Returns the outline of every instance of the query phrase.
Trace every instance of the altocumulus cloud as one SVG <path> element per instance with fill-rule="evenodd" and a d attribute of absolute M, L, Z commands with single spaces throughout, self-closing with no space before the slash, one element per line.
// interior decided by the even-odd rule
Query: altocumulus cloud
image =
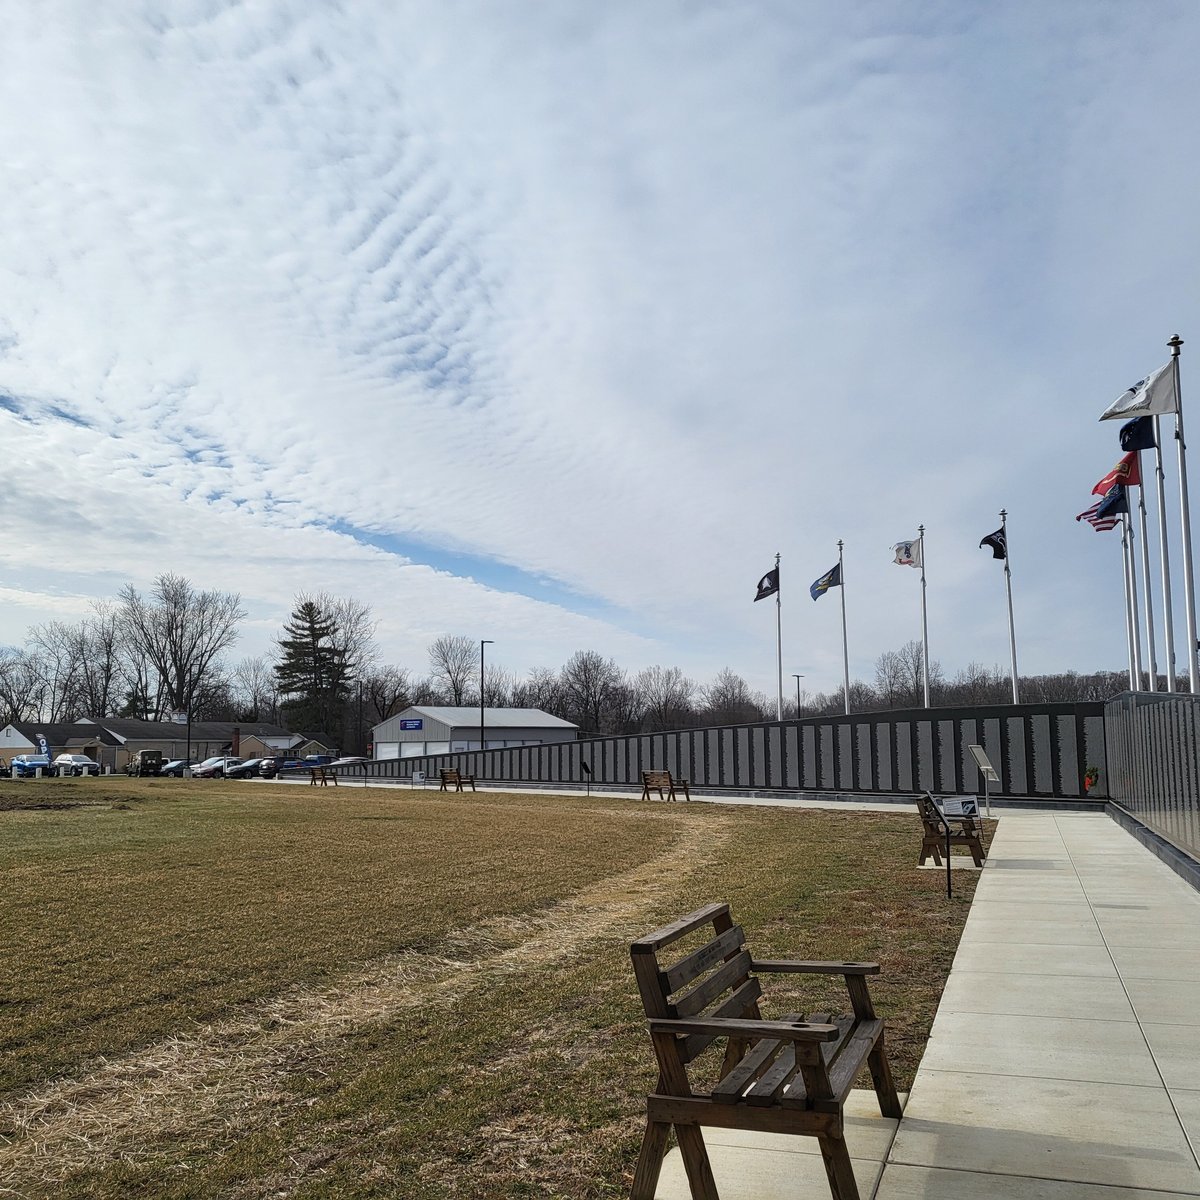
<path fill-rule="evenodd" d="M 16 640 L 27 622 L 169 568 L 246 595 L 252 639 L 269 640 L 296 590 L 323 587 L 373 604 L 388 657 L 419 663 L 425 643 L 446 630 L 495 637 L 500 660 L 519 670 L 592 645 L 634 667 L 663 660 L 703 675 L 728 662 L 769 686 L 774 633 L 748 594 L 777 548 L 786 555 L 788 656 L 820 687 L 840 677 L 833 613 L 800 604 L 844 537 L 856 672 L 917 631 L 916 597 L 889 567 L 886 544 L 930 524 L 931 637 L 946 665 L 1006 657 L 1002 607 L 975 544 L 1003 503 L 1013 512 L 1014 563 L 1025 570 L 1026 670 L 1119 662 L 1119 587 L 1079 599 L 1082 620 L 1068 619 L 1060 597 L 1079 576 L 1108 579 L 1116 567 L 1072 528 L 1077 447 L 1110 457 L 1092 410 L 1162 356 L 1161 342 L 1197 310 L 1172 279 L 1197 253 L 1166 238 L 1195 172 L 1161 170 L 1146 214 L 1125 181 L 1097 194 L 1097 178 L 1145 177 L 1170 147 L 1149 134 L 1161 112 L 1196 102 L 1182 63 L 1197 40 L 1197 13 L 1178 5 L 1156 83 L 1113 72 L 1155 40 L 1134 13 L 1093 20 L 1087 5 L 971 13 L 882 5 L 865 12 L 737 6 L 395 4 L 117 4 L 52 3 L 12 14 L 0 90 L 10 120 L 0 135 L 8 182 L 0 201 L 0 384 L 5 455 L 6 568 L 12 592 L 0 633 Z M 1104 274 L 1080 229 L 1109 237 L 1119 284 L 1162 280 L 1134 321 L 1095 302 Z"/>

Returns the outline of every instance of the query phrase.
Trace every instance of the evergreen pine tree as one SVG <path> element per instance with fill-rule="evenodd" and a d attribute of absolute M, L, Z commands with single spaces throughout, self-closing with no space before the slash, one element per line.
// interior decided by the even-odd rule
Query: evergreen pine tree
<path fill-rule="evenodd" d="M 285 698 L 283 706 L 293 727 L 339 733 L 341 705 L 349 691 L 350 675 L 344 653 L 335 646 L 339 628 L 336 619 L 313 600 L 301 596 L 284 629 L 284 636 L 279 639 L 281 658 L 274 668 L 279 692 Z"/>

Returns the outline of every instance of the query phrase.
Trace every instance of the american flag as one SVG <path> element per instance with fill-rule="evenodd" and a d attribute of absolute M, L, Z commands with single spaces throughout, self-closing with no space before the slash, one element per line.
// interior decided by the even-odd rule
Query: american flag
<path fill-rule="evenodd" d="M 1098 531 L 1109 531 L 1119 523 L 1119 515 L 1111 512 L 1103 516 L 1098 516 L 1098 511 L 1104 502 L 1103 498 L 1083 513 L 1077 515 L 1076 521 L 1086 520 Z"/>

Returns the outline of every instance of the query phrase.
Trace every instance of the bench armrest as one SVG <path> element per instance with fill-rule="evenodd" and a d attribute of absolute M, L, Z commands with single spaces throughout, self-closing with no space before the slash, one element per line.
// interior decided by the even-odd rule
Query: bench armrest
<path fill-rule="evenodd" d="M 875 963 L 819 961 L 777 960 L 765 960 L 753 959 L 751 965 L 753 970 L 765 973 L 801 973 L 866 976 L 880 974 L 880 965 Z"/>
<path fill-rule="evenodd" d="M 686 1035 L 696 1034 L 755 1039 L 768 1038 L 798 1042 L 828 1042 L 837 1040 L 840 1034 L 838 1027 L 830 1024 L 793 1023 L 780 1021 L 715 1018 L 655 1019 L 649 1021 L 650 1032 Z"/>

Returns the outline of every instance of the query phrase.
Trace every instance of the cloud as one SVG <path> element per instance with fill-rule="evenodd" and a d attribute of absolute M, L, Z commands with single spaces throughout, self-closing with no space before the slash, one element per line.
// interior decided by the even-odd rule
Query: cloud
<path fill-rule="evenodd" d="M 898 5 L 845 13 L 712 7 L 501 10 L 471 4 L 359 4 L 337 12 L 281 2 L 256 6 L 59 5 L 13 18 L 14 65 L 0 84 L 10 121 L 0 137 L 9 183 L 0 199 L 0 263 L 7 301 L 0 336 L 0 415 L 6 459 L 23 467 L 3 485 L 10 530 L 0 547 L 10 586 L 102 595 L 166 569 L 241 591 L 265 632 L 304 587 L 353 594 L 375 606 L 388 655 L 416 663 L 438 632 L 493 634 L 512 669 L 559 661 L 588 644 L 635 667 L 663 660 L 703 676 L 728 663 L 766 689 L 773 685 L 774 621 L 750 604 L 754 579 L 784 553 L 786 657 L 817 688 L 841 680 L 835 605 L 813 606 L 804 592 L 845 539 L 853 672 L 868 677 L 876 654 L 919 634 L 919 599 L 890 562 L 889 544 L 929 526 L 931 648 L 947 667 L 1008 658 L 1001 582 L 977 542 L 1009 508 L 1023 670 L 1120 665 L 1124 643 L 1113 549 L 1070 520 L 1113 452 L 1094 411 L 1163 356 L 1162 341 L 1195 314 L 1196 242 L 1184 211 L 1197 168 L 1171 148 L 1162 115 L 1195 107 L 1189 62 L 1200 18 L 1180 6 L 1165 47 L 1136 13 L 933 9 L 917 18 Z M 0 636 L 19 641 L 25 610 L 14 610 Z M 1157 70 L 1130 72 L 1154 43 Z"/>

